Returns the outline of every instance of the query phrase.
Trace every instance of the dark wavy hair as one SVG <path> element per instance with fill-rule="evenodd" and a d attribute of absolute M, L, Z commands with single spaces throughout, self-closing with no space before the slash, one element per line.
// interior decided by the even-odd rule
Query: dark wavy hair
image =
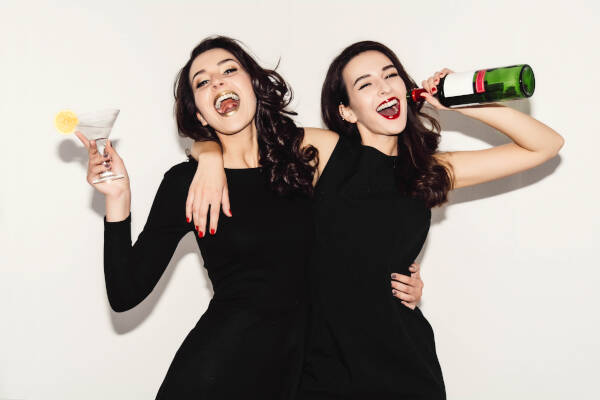
<path fill-rule="evenodd" d="M 257 100 L 255 120 L 258 135 L 259 163 L 266 173 L 270 187 L 277 193 L 283 195 L 294 193 L 312 194 L 313 190 L 312 182 L 316 167 L 318 152 L 313 146 L 301 147 L 305 130 L 296 126 L 290 115 L 297 115 L 292 111 L 286 110 L 292 99 L 292 90 L 276 71 L 262 68 L 242 47 L 239 41 L 223 36 L 213 36 L 205 39 L 193 49 L 185 66 L 179 71 L 174 85 L 175 105 L 175 113 L 179 134 L 197 141 L 213 140 L 219 142 L 216 132 L 211 126 L 203 126 L 196 116 L 197 110 L 189 76 L 191 66 L 196 57 L 206 51 L 217 48 L 223 49 L 231 53 L 239 62 L 244 70 L 250 75 L 252 84 Z"/>
<path fill-rule="evenodd" d="M 447 201 L 447 194 L 452 186 L 452 172 L 449 166 L 443 165 L 434 157 L 440 140 L 440 126 L 437 120 L 421 111 L 423 103 L 416 104 L 409 101 L 407 113 L 407 124 L 405 129 L 398 137 L 398 148 L 399 162 L 395 169 L 396 181 L 400 190 L 407 195 L 424 200 L 428 207 L 437 206 Z M 409 92 L 418 87 L 413 79 L 409 76 L 393 51 L 383 44 L 372 41 L 362 41 L 353 44 L 346 48 L 334 59 L 329 68 L 322 88 L 321 105 L 322 118 L 328 129 L 355 138 L 360 137 L 357 126 L 342 119 L 339 113 L 339 103 L 349 106 L 349 98 L 342 75 L 343 70 L 348 63 L 356 56 L 367 51 L 376 51 L 382 53 L 390 59 L 404 82 Z M 423 120 L 428 121 L 432 128 L 425 127 Z"/>

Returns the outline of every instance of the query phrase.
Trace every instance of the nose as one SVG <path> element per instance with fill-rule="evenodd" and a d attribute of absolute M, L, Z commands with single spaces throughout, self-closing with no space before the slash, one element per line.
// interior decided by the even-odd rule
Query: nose
<path fill-rule="evenodd" d="M 212 83 L 212 87 L 216 89 L 224 85 L 224 81 L 222 80 L 220 76 L 216 75 L 212 77 L 211 81 Z"/>
<path fill-rule="evenodd" d="M 384 95 L 390 92 L 391 89 L 389 84 L 388 84 L 386 80 L 381 80 L 379 86 L 379 88 L 378 92 L 380 95 Z"/>

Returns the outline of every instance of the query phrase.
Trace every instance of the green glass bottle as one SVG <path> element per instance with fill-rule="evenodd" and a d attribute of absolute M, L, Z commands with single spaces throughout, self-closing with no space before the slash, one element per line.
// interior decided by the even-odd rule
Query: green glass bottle
<path fill-rule="evenodd" d="M 535 89 L 535 78 L 532 68 L 526 64 L 512 66 L 449 74 L 441 79 L 437 87 L 438 91 L 435 95 L 443 106 L 454 107 L 490 103 L 531 97 Z M 427 90 L 424 89 L 413 89 L 407 96 L 408 101 L 420 102 L 425 100 L 419 95 Z"/>

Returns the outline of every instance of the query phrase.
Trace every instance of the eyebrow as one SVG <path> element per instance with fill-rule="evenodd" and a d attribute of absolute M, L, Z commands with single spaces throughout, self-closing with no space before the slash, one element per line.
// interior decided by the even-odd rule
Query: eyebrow
<path fill-rule="evenodd" d="M 227 58 L 222 60 L 217 63 L 217 66 L 219 66 L 227 62 L 232 61 L 237 63 L 237 61 L 231 58 Z M 201 69 L 194 74 L 191 80 L 191 82 L 193 82 L 196 76 L 202 73 L 206 72 L 205 69 Z"/>
<path fill-rule="evenodd" d="M 353 86 L 355 86 L 359 80 L 364 79 L 370 76 L 370 74 L 366 74 L 357 78 L 354 83 Z M 392 64 L 391 64 L 382 68 L 382 71 L 384 71 L 391 68 L 395 68 L 396 67 Z"/>

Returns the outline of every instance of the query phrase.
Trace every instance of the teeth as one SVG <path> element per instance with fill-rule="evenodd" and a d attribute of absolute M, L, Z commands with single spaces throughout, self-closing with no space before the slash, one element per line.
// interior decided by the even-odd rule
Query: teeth
<path fill-rule="evenodd" d="M 239 101 L 239 96 L 234 93 L 230 92 L 226 93 L 225 93 L 218 97 L 216 102 L 215 103 L 215 109 L 220 110 L 221 103 L 226 100 L 228 99 L 232 99 L 236 101 Z"/>
<path fill-rule="evenodd" d="M 397 99 L 393 99 L 393 100 L 384 103 L 379 106 L 376 111 L 379 112 L 387 108 L 389 108 L 398 104 L 398 100 Z"/>

